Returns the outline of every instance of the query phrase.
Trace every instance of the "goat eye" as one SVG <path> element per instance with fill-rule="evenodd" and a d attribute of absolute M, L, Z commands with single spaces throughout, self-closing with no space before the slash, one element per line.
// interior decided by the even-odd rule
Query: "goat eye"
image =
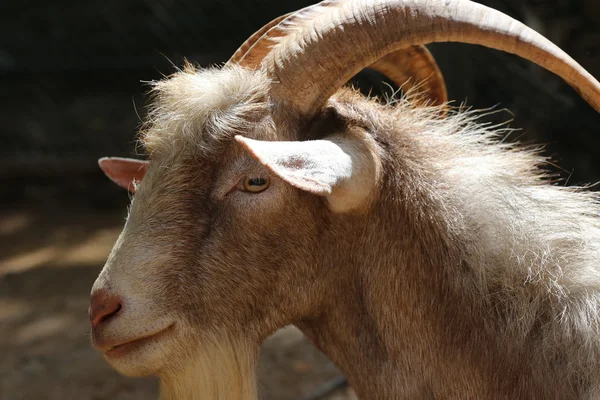
<path fill-rule="evenodd" d="M 261 192 L 265 190 L 269 187 L 270 183 L 270 179 L 267 177 L 245 177 L 243 184 L 245 190 L 252 193 L 257 193 Z"/>

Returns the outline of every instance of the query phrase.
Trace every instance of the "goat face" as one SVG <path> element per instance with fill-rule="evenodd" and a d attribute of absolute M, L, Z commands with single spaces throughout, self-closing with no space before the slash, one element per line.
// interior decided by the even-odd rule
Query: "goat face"
<path fill-rule="evenodd" d="M 319 248 L 319 225 L 323 226 L 324 204 L 320 198 L 295 188 L 257 160 L 246 149 L 254 143 L 246 138 L 244 147 L 234 139 L 235 133 L 243 131 L 248 138 L 267 140 L 277 139 L 261 93 L 257 93 L 263 76 L 236 68 L 232 70 L 196 72 L 187 71 L 160 85 L 156 109 L 161 113 L 147 129 L 145 139 L 151 159 L 143 180 L 137 184 L 125 227 L 93 288 L 91 314 L 94 344 L 114 367 L 125 374 L 138 375 L 158 372 L 182 361 L 184 354 L 193 353 L 193 342 L 202 342 L 203 337 L 241 337 L 256 343 L 273 330 L 305 314 L 311 302 L 316 300 L 315 286 L 318 281 L 314 249 Z M 200 121 L 192 115 L 179 115 L 188 111 L 206 116 Z M 222 89 L 207 88 L 216 82 L 223 82 Z M 178 115 L 186 122 L 195 121 L 192 126 L 181 124 Z M 171 135 L 170 141 L 164 141 L 163 135 Z M 243 82 L 254 82 L 248 88 Z"/>

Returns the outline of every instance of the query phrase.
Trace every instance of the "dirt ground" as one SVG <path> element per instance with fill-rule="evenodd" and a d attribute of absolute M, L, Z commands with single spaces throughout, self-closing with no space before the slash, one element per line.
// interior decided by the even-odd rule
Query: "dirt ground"
<path fill-rule="evenodd" d="M 12 207 L 0 211 L 0 400 L 63 400 L 67 399 L 90 400 L 133 400 L 157 398 L 157 382 L 152 378 L 135 379 L 122 377 L 112 370 L 90 346 L 87 312 L 90 289 L 124 223 L 125 207 L 117 210 L 92 210 L 81 207 L 63 207 L 54 205 L 45 207 Z M 349 389 L 342 389 L 324 397 L 310 397 L 322 384 L 340 376 L 335 367 L 294 328 L 288 327 L 276 333 L 263 346 L 260 361 L 260 380 L 261 400 L 298 400 L 311 398 L 346 400 L 355 398 Z"/>

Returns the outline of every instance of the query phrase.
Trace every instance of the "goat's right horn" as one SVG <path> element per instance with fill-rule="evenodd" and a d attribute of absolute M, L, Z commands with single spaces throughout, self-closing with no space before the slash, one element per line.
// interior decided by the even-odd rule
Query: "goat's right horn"
<path fill-rule="evenodd" d="M 441 105 L 448 101 L 446 85 L 442 74 L 434 58 L 426 47 L 422 45 L 418 45 L 399 49 L 382 57 L 368 67 L 384 75 L 399 87 L 406 91 L 416 86 L 425 95 L 432 105 Z M 236 51 L 226 64 L 237 64 L 251 68 L 259 68 L 264 59 L 274 46 L 278 43 L 278 39 L 284 36 L 288 33 L 287 27 L 295 25 L 298 17 L 303 18 L 310 8 L 323 6 L 319 4 L 307 7 L 294 13 L 288 13 L 272 20 L 248 38 Z"/>
<path fill-rule="evenodd" d="M 280 28 L 280 23 L 294 13 L 289 13 L 274 19 L 265 25 L 249 37 L 234 53 L 231 58 L 227 61 L 226 65 L 233 64 L 237 64 L 251 68 L 258 68 L 264 58 L 276 43 L 275 39 L 285 34 Z"/>
<path fill-rule="evenodd" d="M 274 82 L 271 89 L 271 96 L 277 101 L 286 103 L 307 118 L 311 118 L 344 83 L 364 67 L 397 50 L 420 44 L 450 41 L 477 44 L 512 53 L 534 62 L 560 76 L 576 90 L 591 106 L 600 112 L 600 83 L 575 61 L 557 46 L 530 28 L 497 10 L 466 0 L 328 0 L 318 5 L 307 8 L 305 13 L 286 26 L 286 35 L 277 39 L 277 44 L 267 55 L 264 61 Z"/>

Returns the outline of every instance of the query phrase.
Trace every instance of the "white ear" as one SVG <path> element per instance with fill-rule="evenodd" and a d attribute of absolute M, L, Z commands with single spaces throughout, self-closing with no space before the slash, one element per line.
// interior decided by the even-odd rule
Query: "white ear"
<path fill-rule="evenodd" d="M 356 209 L 367 203 L 373 191 L 377 185 L 380 167 L 378 158 L 367 143 L 363 139 L 338 136 L 331 137 L 327 140 L 303 141 L 264 141 L 249 139 L 239 135 L 234 138 L 257 160 L 286 182 L 298 188 L 327 198 L 329 208 L 335 212 L 344 212 Z"/>

